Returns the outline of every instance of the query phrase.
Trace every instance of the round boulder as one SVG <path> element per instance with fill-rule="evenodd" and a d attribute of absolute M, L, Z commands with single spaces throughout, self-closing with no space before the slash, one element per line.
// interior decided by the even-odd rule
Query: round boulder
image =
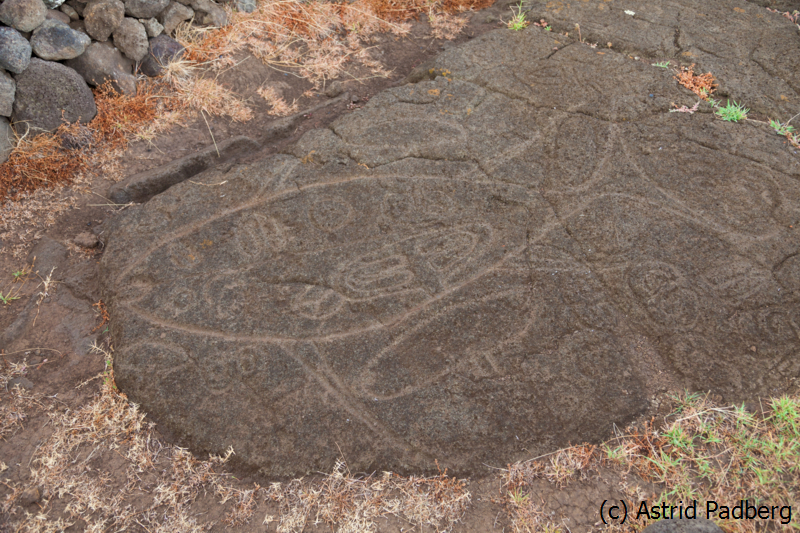
<path fill-rule="evenodd" d="M 125 0 L 125 14 L 131 17 L 142 18 L 146 19 L 155 17 L 165 9 L 169 5 L 169 0 Z"/>
<path fill-rule="evenodd" d="M 123 20 L 116 29 L 113 34 L 114 45 L 126 56 L 134 61 L 139 61 L 144 58 L 148 50 L 148 39 L 146 31 L 143 25 L 135 19 L 126 17 Z"/>
<path fill-rule="evenodd" d="M 136 95 L 136 79 L 132 74 L 133 62 L 123 56 L 120 51 L 108 43 L 92 42 L 83 54 L 74 59 L 67 61 L 66 65 L 78 72 L 89 85 L 96 86 L 100 85 L 110 80 L 114 89 L 129 96 Z"/>
<path fill-rule="evenodd" d="M 98 41 L 107 41 L 108 39 L 123 20 L 125 12 L 125 5 L 119 0 L 92 0 L 86 6 L 83 15 L 87 32 L 93 38 Z"/>
<path fill-rule="evenodd" d="M 16 96 L 13 108 L 12 118 L 14 122 L 25 122 L 27 126 L 35 130 L 53 131 L 65 121 L 71 123 L 77 121 L 88 122 L 95 117 L 97 110 L 91 90 L 81 76 L 72 69 L 58 63 L 32 58 L 28 67 L 23 73 L 16 76 Z"/>
<path fill-rule="evenodd" d="M 21 32 L 28 32 L 33 30 L 45 21 L 47 9 L 42 0 L 5 0 L 0 6 L 0 22 L 12 27 Z"/>
<path fill-rule="evenodd" d="M 9 27 L 0 27 L 0 67 L 17 74 L 21 73 L 28 67 L 31 57 L 32 48 L 29 42 L 16 29 Z"/>
<path fill-rule="evenodd" d="M 54 61 L 71 59 L 80 56 L 91 42 L 90 37 L 84 33 L 72 29 L 67 25 L 61 22 L 53 20 L 47 20 L 34 31 L 30 41 L 34 54 L 42 59 Z"/>

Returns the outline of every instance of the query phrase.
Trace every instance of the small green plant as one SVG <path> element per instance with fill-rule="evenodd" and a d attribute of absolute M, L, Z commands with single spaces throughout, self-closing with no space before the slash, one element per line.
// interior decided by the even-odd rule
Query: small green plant
<path fill-rule="evenodd" d="M 743 104 L 738 104 L 734 101 L 732 105 L 729 99 L 725 107 L 719 107 L 715 114 L 721 117 L 723 120 L 731 122 L 738 122 L 747 118 L 747 115 L 750 109 L 744 108 Z"/>
<path fill-rule="evenodd" d="M 1 291 L 0 294 L 0 300 L 3 304 L 8 305 L 13 301 L 19 299 L 19 297 L 13 296 L 12 296 L 10 292 L 5 295 L 3 295 Z"/>
<path fill-rule="evenodd" d="M 518 11 L 514 12 L 514 7 L 511 7 L 512 11 L 515 14 L 507 24 L 508 28 L 517 31 L 522 30 L 530 24 L 530 21 L 526 20 L 526 15 L 523 11 L 522 0 L 519 3 L 516 7 Z"/>
<path fill-rule="evenodd" d="M 516 505 L 520 507 L 525 506 L 528 502 L 530 494 L 523 494 L 521 488 L 517 488 L 512 491 L 509 491 L 508 494 L 512 502 Z"/>
<path fill-rule="evenodd" d="M 658 67 L 661 68 L 668 68 L 670 64 L 670 61 L 663 61 L 661 62 L 657 62 L 652 64 L 652 66 Z"/>
<path fill-rule="evenodd" d="M 793 133 L 794 127 L 787 124 L 782 124 L 778 121 L 774 120 L 770 120 L 770 125 L 775 131 L 778 135 L 785 136 Z"/>

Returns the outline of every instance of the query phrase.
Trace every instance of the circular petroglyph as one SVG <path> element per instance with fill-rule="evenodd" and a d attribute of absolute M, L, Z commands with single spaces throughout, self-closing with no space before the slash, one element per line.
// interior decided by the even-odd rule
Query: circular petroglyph
<path fill-rule="evenodd" d="M 111 311 L 117 381 L 130 398 L 196 449 L 221 453 L 232 445 L 239 460 L 273 474 L 290 476 L 328 469 L 342 455 L 353 470 L 449 468 L 464 473 L 546 452 L 567 443 L 607 437 L 613 423 L 622 428 L 648 409 L 649 387 L 673 383 L 711 384 L 732 399 L 747 386 L 772 391 L 771 367 L 785 377 L 797 377 L 791 353 L 799 343 L 800 237 L 794 227 L 800 194 L 790 153 L 755 128 L 733 127 L 702 113 L 689 120 L 664 112 L 669 101 L 683 102 L 687 95 L 668 77 L 654 79 L 652 68 L 634 62 L 622 69 L 619 54 L 569 46 L 554 54 L 552 36 L 535 32 L 472 40 L 470 53 L 447 50 L 458 66 L 456 81 L 440 76 L 378 95 L 362 108 L 286 147 L 290 153 L 231 168 L 220 187 L 177 186 L 118 216 L 103 256 L 104 298 Z"/>

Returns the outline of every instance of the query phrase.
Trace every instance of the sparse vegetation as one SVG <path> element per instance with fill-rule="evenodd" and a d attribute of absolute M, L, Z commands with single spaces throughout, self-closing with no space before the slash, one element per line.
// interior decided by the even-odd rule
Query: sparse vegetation
<path fill-rule="evenodd" d="M 657 62 L 650 65 L 661 68 L 668 68 L 670 64 L 670 61 L 660 61 L 662 62 Z"/>
<path fill-rule="evenodd" d="M 523 3 L 521 0 L 517 6 L 511 6 L 511 9 L 513 14 L 512 18 L 508 21 L 507 26 L 510 30 L 519 31 L 527 27 L 530 23 L 530 21 L 526 20 L 527 15 L 523 10 Z M 515 7 L 516 7 L 516 11 L 514 11 Z"/>
<path fill-rule="evenodd" d="M 738 104 L 734 101 L 732 104 L 729 99 L 727 103 L 724 107 L 719 107 L 715 113 L 719 117 L 726 121 L 733 122 L 738 122 L 747 118 L 747 116 L 749 109 L 745 108 L 742 104 Z"/>
<path fill-rule="evenodd" d="M 504 475 L 507 508 L 516 532 L 553 530 L 561 526 L 544 514 L 530 491 L 536 479 L 544 479 L 564 486 L 603 467 L 626 473 L 618 488 L 634 501 L 648 500 L 653 504 L 714 500 L 732 502 L 748 499 L 780 507 L 793 505 L 800 488 L 800 396 L 784 396 L 769 400 L 755 413 L 742 406 L 716 406 L 703 394 L 687 394 L 674 398 L 674 409 L 661 429 L 648 424 L 641 430 L 630 429 L 628 434 L 617 437 L 597 448 L 587 445 L 570 447 L 534 460 L 510 465 Z M 754 521 L 727 519 L 711 516 L 726 531 L 732 533 L 755 531 Z M 647 494 L 631 479 L 631 475 L 664 488 L 659 494 Z M 630 517 L 625 530 L 641 530 L 649 521 L 643 516 L 638 519 Z M 800 522 L 794 513 L 790 523 L 785 514 L 778 527 L 788 530 L 800 528 Z M 622 526 L 612 525 L 611 530 L 621 530 Z"/>

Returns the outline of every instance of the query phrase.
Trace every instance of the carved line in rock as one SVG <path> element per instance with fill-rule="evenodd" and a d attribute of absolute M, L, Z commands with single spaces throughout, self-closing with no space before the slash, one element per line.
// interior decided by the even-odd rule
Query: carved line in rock
<path fill-rule="evenodd" d="M 385 180 L 397 179 L 402 180 L 410 180 L 408 176 L 392 174 L 377 176 L 359 175 L 336 181 L 313 183 L 294 189 L 282 191 L 266 197 L 259 197 L 247 202 L 242 203 L 235 207 L 224 209 L 201 220 L 174 231 L 170 231 L 167 236 L 157 239 L 153 239 L 153 244 L 146 249 L 142 254 L 135 258 L 122 269 L 114 281 L 119 284 L 137 267 L 158 249 L 195 232 L 202 228 L 228 216 L 272 202 L 284 197 L 309 190 L 319 189 L 358 181 Z M 497 181 L 475 181 L 456 178 L 445 180 L 436 176 L 415 176 L 414 180 L 424 180 L 450 182 L 460 181 L 469 185 L 480 186 L 498 186 Z"/>
<path fill-rule="evenodd" d="M 414 315 L 422 312 L 428 307 L 454 293 L 466 286 L 490 274 L 516 252 L 524 251 L 526 245 L 522 244 L 507 254 L 502 261 L 493 267 L 481 271 L 476 275 L 453 285 L 432 296 L 424 302 L 398 315 L 390 323 L 369 326 L 358 329 L 349 330 L 339 333 L 334 333 L 315 338 L 320 341 L 337 339 L 364 333 L 391 326 L 404 321 Z M 143 308 L 126 302 L 122 306 L 132 311 L 144 319 L 154 324 L 173 329 L 200 335 L 205 335 L 230 340 L 280 343 L 298 341 L 293 337 L 265 335 L 254 335 L 232 334 L 225 331 L 195 326 L 170 320 L 157 316 Z"/>

